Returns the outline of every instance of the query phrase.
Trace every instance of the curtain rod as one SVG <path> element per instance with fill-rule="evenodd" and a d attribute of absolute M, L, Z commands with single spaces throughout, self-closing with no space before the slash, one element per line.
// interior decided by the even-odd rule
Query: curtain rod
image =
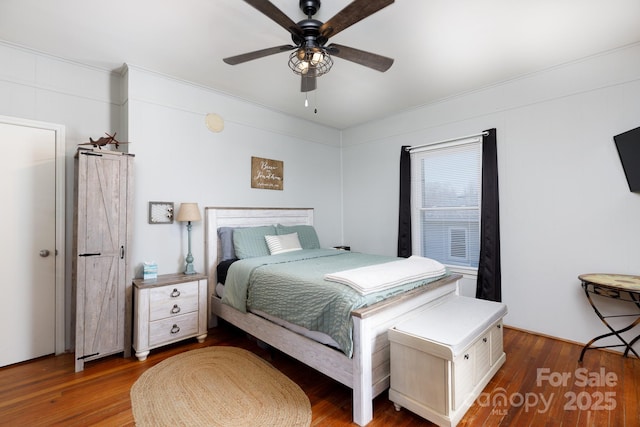
<path fill-rule="evenodd" d="M 483 131 L 483 132 L 476 134 L 469 135 L 445 140 L 418 145 L 405 148 L 405 150 L 410 152 L 411 151 L 415 149 L 422 148 L 428 146 L 445 143 L 454 141 L 481 136 L 486 136 L 490 133 L 487 131 Z"/>

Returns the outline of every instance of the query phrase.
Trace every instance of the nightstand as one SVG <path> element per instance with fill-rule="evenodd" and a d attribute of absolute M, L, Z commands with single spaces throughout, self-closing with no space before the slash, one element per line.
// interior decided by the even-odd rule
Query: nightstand
<path fill-rule="evenodd" d="M 133 343 L 136 357 L 142 362 L 146 359 L 151 349 L 196 336 L 198 342 L 203 342 L 207 335 L 207 299 L 208 295 L 207 276 L 200 274 L 187 275 L 180 273 L 176 274 L 161 275 L 156 279 L 149 280 L 137 279 L 133 280 L 134 300 L 134 320 Z"/>

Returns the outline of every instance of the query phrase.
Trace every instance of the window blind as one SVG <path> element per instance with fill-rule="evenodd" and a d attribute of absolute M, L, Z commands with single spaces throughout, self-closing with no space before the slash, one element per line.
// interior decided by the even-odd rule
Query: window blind
<path fill-rule="evenodd" d="M 424 146 L 411 152 L 412 187 L 412 230 L 413 253 L 438 260 L 446 265 L 450 265 L 477 268 L 479 256 L 481 190 L 481 138 L 475 137 L 429 146 Z"/>

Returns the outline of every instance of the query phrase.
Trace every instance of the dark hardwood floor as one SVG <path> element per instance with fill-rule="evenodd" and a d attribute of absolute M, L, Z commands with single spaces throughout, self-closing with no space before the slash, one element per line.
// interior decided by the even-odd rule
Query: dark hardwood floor
<path fill-rule="evenodd" d="M 46 357 L 0 369 L 0 425 L 23 426 L 86 426 L 90 425 L 119 426 L 134 425 L 130 403 L 129 391 L 133 383 L 146 369 L 175 354 L 204 346 L 229 345 L 249 349 L 269 361 L 293 380 L 305 391 L 311 402 L 314 426 L 351 426 L 351 390 L 278 352 L 262 349 L 240 331 L 227 324 L 211 330 L 204 344 L 192 340 L 154 350 L 145 362 L 114 356 L 87 363 L 83 372 L 74 373 L 73 354 Z M 503 342 L 508 359 L 458 425 L 465 426 L 640 426 L 640 360 L 633 358 L 623 358 L 620 354 L 598 350 L 587 351 L 583 364 L 578 363 L 581 346 L 512 329 L 505 328 Z M 396 411 L 384 392 L 374 402 L 374 419 L 368 426 L 429 426 L 433 424 L 406 410 Z"/>

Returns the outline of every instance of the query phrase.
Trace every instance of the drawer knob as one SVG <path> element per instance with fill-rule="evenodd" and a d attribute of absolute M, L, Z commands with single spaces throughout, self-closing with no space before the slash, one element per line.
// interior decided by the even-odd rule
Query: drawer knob
<path fill-rule="evenodd" d="M 483 339 L 484 344 L 485 343 L 487 342 L 487 338 L 485 336 Z"/>
<path fill-rule="evenodd" d="M 499 329 L 501 329 L 501 324 L 498 324 L 497 327 Z"/>
<path fill-rule="evenodd" d="M 179 325 L 174 324 L 172 328 L 171 329 L 171 334 L 177 334 L 180 330 L 181 329 L 177 326 Z"/>
<path fill-rule="evenodd" d="M 181 309 L 176 303 L 171 310 L 171 314 L 176 314 L 180 312 L 181 310 Z"/>
<path fill-rule="evenodd" d="M 468 360 L 470 356 L 468 355 L 470 354 L 465 354 L 464 357 L 465 360 Z"/>
<path fill-rule="evenodd" d="M 179 297 L 181 293 L 180 292 L 178 289 L 174 288 L 171 294 L 169 295 L 173 298 Z"/>

